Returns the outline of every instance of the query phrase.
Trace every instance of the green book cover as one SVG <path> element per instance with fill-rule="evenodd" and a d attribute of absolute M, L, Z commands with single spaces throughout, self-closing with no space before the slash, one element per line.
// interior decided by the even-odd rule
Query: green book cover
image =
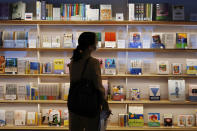
<path fill-rule="evenodd" d="M 148 113 L 148 126 L 151 127 L 159 127 L 160 125 L 160 113 Z"/>
<path fill-rule="evenodd" d="M 187 46 L 187 33 L 177 33 L 176 36 L 176 48 L 186 48 Z"/>

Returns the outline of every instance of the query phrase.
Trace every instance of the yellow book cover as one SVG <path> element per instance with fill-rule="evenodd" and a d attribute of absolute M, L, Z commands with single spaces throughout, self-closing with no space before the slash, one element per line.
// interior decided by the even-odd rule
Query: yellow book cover
<path fill-rule="evenodd" d="M 53 62 L 54 66 L 54 73 L 56 74 L 60 74 L 64 73 L 64 59 L 54 59 L 54 64 Z"/>

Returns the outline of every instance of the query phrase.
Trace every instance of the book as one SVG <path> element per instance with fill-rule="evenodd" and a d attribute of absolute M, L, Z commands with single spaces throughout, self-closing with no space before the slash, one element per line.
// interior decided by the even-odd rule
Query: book
<path fill-rule="evenodd" d="M 197 73 L 197 60 L 195 59 L 186 59 L 186 73 L 189 75 L 196 75 Z"/>
<path fill-rule="evenodd" d="M 53 20 L 60 20 L 61 19 L 60 12 L 60 8 L 53 8 Z"/>
<path fill-rule="evenodd" d="M 70 126 L 69 125 L 69 113 L 68 109 L 66 109 L 62 111 L 62 117 L 64 125 L 63 123 L 63 125 L 66 127 Z"/>
<path fill-rule="evenodd" d="M 6 125 L 5 114 L 5 110 L 0 110 L 0 127 L 1 127 Z"/>
<path fill-rule="evenodd" d="M 171 101 L 185 101 L 185 80 L 168 80 L 168 85 L 169 99 Z"/>
<path fill-rule="evenodd" d="M 26 64 L 26 60 L 22 59 L 17 59 L 17 63 L 18 67 L 17 65 L 18 74 L 26 74 L 26 69 L 25 71 Z"/>
<path fill-rule="evenodd" d="M 5 67 L 6 63 L 5 56 L 0 56 L 0 74 L 6 73 L 5 72 Z"/>
<path fill-rule="evenodd" d="M 138 88 L 131 88 L 130 91 L 130 99 L 133 100 L 140 100 L 140 89 Z"/>
<path fill-rule="evenodd" d="M 13 126 L 14 124 L 14 111 L 6 111 L 5 114 L 6 126 Z"/>
<path fill-rule="evenodd" d="M 176 33 L 162 33 L 161 36 L 161 43 L 163 43 L 166 49 L 167 48 L 168 50 L 168 48 L 172 49 L 175 48 L 176 38 Z"/>
<path fill-rule="evenodd" d="M 178 20 L 182 21 L 185 20 L 184 6 L 180 5 L 176 5 L 172 7 L 173 9 L 172 8 L 173 12 L 173 20 L 176 21 L 180 21 Z"/>
<path fill-rule="evenodd" d="M 15 48 L 15 32 L 9 31 L 4 31 L 3 34 L 3 48 Z"/>
<path fill-rule="evenodd" d="M 100 20 L 112 20 L 112 5 L 105 5 L 101 4 L 100 7 Z"/>
<path fill-rule="evenodd" d="M 49 121 L 49 110 L 51 109 L 42 109 L 42 114 L 41 112 L 42 118 L 42 124 L 44 125 L 48 125 Z"/>
<path fill-rule="evenodd" d="M 131 60 L 130 64 L 131 62 L 130 67 L 130 74 L 135 75 L 141 75 L 142 73 L 142 67 L 143 63 L 142 65 L 142 60 L 137 59 L 135 60 L 136 59 L 132 60 Z"/>
<path fill-rule="evenodd" d="M 6 58 L 6 64 L 5 69 L 5 73 L 14 74 L 18 73 L 17 72 L 17 58 Z"/>
<path fill-rule="evenodd" d="M 1 6 L 0 13 L 1 11 L 0 16 L 0 20 L 7 20 L 12 19 L 10 17 L 12 12 L 11 11 L 12 8 L 9 3 L 5 2 L 7 3 L 0 3 L 0 8 Z"/>
<path fill-rule="evenodd" d="M 124 21 L 124 14 L 122 13 L 116 13 L 116 21 Z"/>
<path fill-rule="evenodd" d="M 115 48 L 116 46 L 116 32 L 105 32 L 105 47 L 108 48 Z"/>
<path fill-rule="evenodd" d="M 59 84 L 53 83 L 41 83 L 39 84 L 38 85 L 38 89 L 39 99 L 42 100 L 58 100 L 59 98 L 60 91 L 59 86 Z"/>
<path fill-rule="evenodd" d="M 39 47 L 37 44 L 37 33 L 35 32 L 28 32 L 28 48 L 35 48 Z"/>
<path fill-rule="evenodd" d="M 159 48 L 157 49 L 161 48 L 159 49 L 165 49 L 165 45 L 161 42 L 161 35 L 159 34 L 154 34 L 152 37 L 152 43 L 151 48 Z"/>
<path fill-rule="evenodd" d="M 40 1 L 36 1 L 36 18 L 37 20 L 41 20 L 41 2 Z"/>
<path fill-rule="evenodd" d="M 69 72 L 69 67 L 71 60 L 70 59 L 66 59 L 65 62 L 65 73 L 68 74 L 69 74 L 70 70 Z"/>
<path fill-rule="evenodd" d="M 51 48 L 52 46 L 52 36 L 50 35 L 43 35 L 42 38 L 42 47 L 45 48 Z"/>
<path fill-rule="evenodd" d="M 64 33 L 63 40 L 63 48 L 72 48 L 73 46 L 73 34 L 68 32 L 69 33 Z"/>
<path fill-rule="evenodd" d="M 129 48 L 142 48 L 141 35 L 142 34 L 138 33 L 131 32 L 130 35 L 130 39 Z"/>
<path fill-rule="evenodd" d="M 5 83 L 0 83 L 0 100 L 4 100 L 5 98 L 5 91 L 6 91 L 5 87 Z"/>
<path fill-rule="evenodd" d="M 156 101 L 160 100 L 160 85 L 149 85 L 149 99 L 152 101 Z"/>
<path fill-rule="evenodd" d="M 156 4 L 156 20 L 158 21 L 162 21 L 169 20 L 170 15 L 169 17 L 170 14 L 169 9 L 169 4 L 167 3 L 159 3 L 161 4 Z"/>
<path fill-rule="evenodd" d="M 49 112 L 49 123 L 47 123 L 51 126 L 55 126 L 59 125 L 60 127 L 61 123 L 61 110 L 50 109 Z"/>
<path fill-rule="evenodd" d="M 46 20 L 46 1 L 41 1 L 41 20 Z"/>
<path fill-rule="evenodd" d="M 68 100 L 68 96 L 70 87 L 70 83 L 62 83 L 61 86 L 62 92 L 61 90 L 62 94 L 62 99 L 66 101 Z"/>
<path fill-rule="evenodd" d="M 102 39 L 101 32 L 96 32 L 97 42 L 98 42 L 97 47 L 99 48 L 103 47 L 102 44 Z"/>
<path fill-rule="evenodd" d="M 28 44 L 28 32 L 22 31 L 17 31 L 19 32 L 15 32 L 15 48 L 27 48 Z"/>
<path fill-rule="evenodd" d="M 119 114 L 118 116 L 119 126 L 122 127 L 127 127 L 128 123 L 128 114 Z"/>
<path fill-rule="evenodd" d="M 189 100 L 192 101 L 197 101 L 197 85 L 189 84 Z"/>
<path fill-rule="evenodd" d="M 92 6 L 88 4 L 89 5 L 84 6 L 86 7 L 86 20 L 91 21 L 98 21 L 99 19 L 99 9 L 95 8 L 91 8 Z"/>
<path fill-rule="evenodd" d="M 53 68 L 54 74 L 62 74 L 63 73 L 64 75 L 64 59 L 54 59 L 53 64 Z"/>
<path fill-rule="evenodd" d="M 177 125 L 181 127 L 187 126 L 186 125 L 186 116 L 184 115 L 180 115 L 178 116 Z"/>
<path fill-rule="evenodd" d="M 42 64 L 43 68 L 42 66 L 43 71 L 43 74 L 51 74 L 52 72 L 52 62 L 47 62 Z"/>
<path fill-rule="evenodd" d="M 111 93 L 109 90 L 109 85 L 108 80 L 102 80 L 102 84 L 105 90 L 105 98 L 107 101 L 108 97 L 108 90 L 110 95 Z"/>
<path fill-rule="evenodd" d="M 105 74 L 114 75 L 116 74 L 116 60 L 112 58 L 108 58 L 106 59 L 105 60 Z"/>
<path fill-rule="evenodd" d="M 135 19 L 135 4 L 133 3 L 131 3 L 127 6 L 129 6 L 129 21 L 134 21 Z"/>
<path fill-rule="evenodd" d="M 113 87 L 112 85 L 112 100 L 115 101 L 123 101 L 125 99 L 124 86 L 122 85 L 117 85 L 119 86 L 114 85 Z"/>
<path fill-rule="evenodd" d="M 38 62 L 30 62 L 30 74 L 40 74 L 40 63 Z"/>
<path fill-rule="evenodd" d="M 26 124 L 26 111 L 24 110 L 15 110 L 14 114 L 15 126 L 25 126 Z"/>
<path fill-rule="evenodd" d="M 144 119 L 143 110 L 143 106 L 141 105 L 129 105 L 128 110 L 128 116 L 129 114 L 128 121 L 128 126 L 131 127 L 143 127 L 144 125 Z"/>
<path fill-rule="evenodd" d="M 160 74 L 169 74 L 169 65 L 168 61 L 157 61 L 157 73 Z"/>
<path fill-rule="evenodd" d="M 34 83 L 30 83 L 30 95 L 31 93 L 30 97 L 31 95 L 31 100 L 38 100 L 39 98 L 38 89 L 38 85 L 37 85 Z"/>
<path fill-rule="evenodd" d="M 194 126 L 194 122 L 195 118 L 194 120 L 194 115 L 186 115 L 186 120 L 185 118 L 186 123 L 186 127 L 190 127 Z"/>
<path fill-rule="evenodd" d="M 24 20 L 25 18 L 26 4 L 24 2 L 20 1 L 17 2 L 12 4 L 12 19 L 15 20 Z"/>
<path fill-rule="evenodd" d="M 127 66 L 126 68 L 126 63 L 124 59 L 118 59 L 117 64 L 117 68 L 118 74 L 126 74 L 126 70 Z"/>
<path fill-rule="evenodd" d="M 126 41 L 124 40 L 119 40 L 121 39 L 117 40 L 117 48 L 126 48 Z"/>
<path fill-rule="evenodd" d="M 5 98 L 7 100 L 16 100 L 17 96 L 17 84 L 10 84 L 6 83 L 6 87 Z"/>
<path fill-rule="evenodd" d="M 26 88 L 26 84 L 24 83 L 18 83 L 17 86 L 17 99 L 20 100 L 26 100 L 27 93 Z"/>
<path fill-rule="evenodd" d="M 173 124 L 173 119 L 172 114 L 164 114 L 163 116 L 164 122 L 164 126 L 172 126 Z"/>
<path fill-rule="evenodd" d="M 187 46 L 187 33 L 176 33 L 176 48 L 187 48 L 188 44 Z"/>
<path fill-rule="evenodd" d="M 60 48 L 60 42 L 61 40 L 60 35 L 53 35 L 52 38 L 52 48 Z"/>
<path fill-rule="evenodd" d="M 27 112 L 27 125 L 32 126 L 38 125 L 37 124 L 38 118 L 37 117 L 38 113 L 36 112 Z"/>
<path fill-rule="evenodd" d="M 173 63 L 172 66 L 172 74 L 175 75 L 181 75 L 182 73 L 182 64 L 180 63 Z"/>
<path fill-rule="evenodd" d="M 148 113 L 148 126 L 151 127 L 159 127 L 160 125 L 160 113 Z"/>

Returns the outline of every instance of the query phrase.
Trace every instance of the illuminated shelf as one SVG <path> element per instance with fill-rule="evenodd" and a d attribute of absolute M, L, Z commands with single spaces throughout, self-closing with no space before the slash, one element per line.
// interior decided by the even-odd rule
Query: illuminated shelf
<path fill-rule="evenodd" d="M 123 127 L 113 126 L 109 126 L 107 129 L 107 131 L 115 131 L 132 130 L 146 130 L 153 131 L 151 130 L 159 131 L 157 130 L 162 131 L 168 130 L 177 131 L 186 131 L 191 130 L 189 131 L 197 130 L 197 127 L 188 127 L 190 128 L 182 127 L 162 127 L 164 126 L 158 127 L 150 127 L 146 126 L 142 127 Z M 68 127 L 64 127 L 62 126 L 58 127 L 52 126 L 3 126 L 5 127 L 0 127 L 0 130 L 64 130 L 68 131 Z"/>
<path fill-rule="evenodd" d="M 65 21 L 61 20 L 57 21 L 37 20 L 32 20 L 28 21 L 22 20 L 2 20 L 1 19 L 0 24 L 13 25 L 38 25 L 36 24 L 43 25 L 171 25 L 175 26 L 180 25 L 197 25 L 197 22 L 193 22 L 177 21 Z"/>
<path fill-rule="evenodd" d="M 186 101 L 184 102 L 172 102 L 168 100 L 153 101 L 147 100 L 131 101 L 127 100 L 125 101 L 108 101 L 109 104 L 160 104 L 164 105 L 162 104 L 167 105 L 196 105 L 197 103 L 197 102 Z M 67 101 L 61 100 L 0 100 L 0 103 L 22 103 L 37 104 L 67 104 Z"/>
<path fill-rule="evenodd" d="M 140 49 L 134 48 L 100 48 L 96 51 L 99 52 L 119 52 L 117 51 L 124 52 L 128 52 L 126 51 L 131 52 L 197 52 L 197 49 L 144 49 L 138 48 Z M 0 48 L 0 51 L 44 51 L 42 52 L 51 51 L 58 51 L 63 52 L 61 51 L 71 52 L 75 49 L 73 48 Z"/>
<path fill-rule="evenodd" d="M 0 74 L 0 76 L 7 77 L 69 77 L 69 75 L 67 74 Z"/>

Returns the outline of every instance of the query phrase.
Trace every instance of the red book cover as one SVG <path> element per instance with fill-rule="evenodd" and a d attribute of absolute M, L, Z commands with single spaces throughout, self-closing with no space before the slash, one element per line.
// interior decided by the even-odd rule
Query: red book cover
<path fill-rule="evenodd" d="M 105 41 L 110 41 L 110 32 L 105 32 Z"/>
<path fill-rule="evenodd" d="M 110 35 L 110 40 L 112 41 L 116 41 L 116 33 L 115 32 L 111 32 Z"/>

